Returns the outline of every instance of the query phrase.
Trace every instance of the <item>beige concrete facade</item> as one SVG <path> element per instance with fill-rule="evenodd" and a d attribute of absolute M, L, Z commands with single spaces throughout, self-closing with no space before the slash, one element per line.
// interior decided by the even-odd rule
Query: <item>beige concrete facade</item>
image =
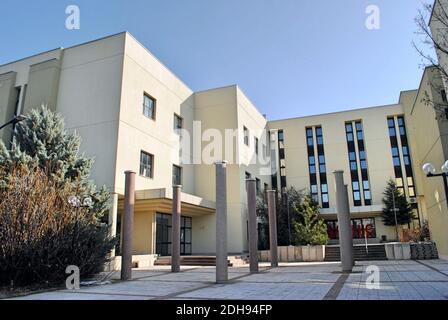
<path fill-rule="evenodd" d="M 322 208 L 322 216 L 328 220 L 336 220 L 333 174 L 332 170 L 345 170 L 345 182 L 349 184 L 352 215 L 354 219 L 371 219 L 375 220 L 376 236 L 369 241 L 380 241 L 383 236 L 389 241 L 395 238 L 395 230 L 381 223 L 382 195 L 388 179 L 395 179 L 395 174 L 387 119 L 391 117 L 397 122 L 402 115 L 405 120 L 416 190 L 416 205 L 420 219 L 428 219 L 434 236 L 443 254 L 448 254 L 448 241 L 443 230 L 448 227 L 446 203 L 439 180 L 433 181 L 435 190 L 421 174 L 420 166 L 427 159 L 438 165 L 444 157 L 444 128 L 427 113 L 421 114 L 423 107 L 417 103 L 419 91 L 402 92 L 398 104 L 268 122 L 239 87 L 234 85 L 195 93 L 127 32 L 115 35 L 70 48 L 58 49 L 0 66 L 0 123 L 6 122 L 16 113 L 24 113 L 43 104 L 62 114 L 69 129 L 77 132 L 82 137 L 82 151 L 96 158 L 91 177 L 99 185 L 106 185 L 113 195 L 113 206 L 109 216 L 113 234 L 120 231 L 120 220 L 124 190 L 124 171 L 129 170 L 137 172 L 136 183 L 137 199 L 134 235 L 134 255 L 146 255 L 160 253 L 160 239 L 161 214 L 171 215 L 173 166 L 181 166 L 182 202 L 182 215 L 191 218 L 191 227 L 186 226 L 185 232 L 191 232 L 191 250 L 186 254 L 213 254 L 215 250 L 215 217 L 214 212 L 215 190 L 214 162 L 223 159 L 228 160 L 228 253 L 247 252 L 247 205 L 245 179 L 247 175 L 257 179 L 261 191 L 274 185 L 281 189 L 281 171 L 286 173 L 286 187 L 311 190 L 306 129 L 320 127 L 322 131 L 328 190 L 328 208 Z M 350 164 L 346 133 L 346 122 L 363 124 L 364 150 L 358 141 L 354 142 L 357 165 L 361 168 L 360 151 L 365 153 L 371 203 L 366 203 L 361 185 L 361 205 L 356 205 L 351 183 Z M 145 176 L 140 174 L 141 151 L 152 157 L 151 175 Z M 144 95 L 154 100 L 155 113 L 152 119 L 143 113 Z M 439 141 L 428 156 L 427 141 L 422 134 L 430 129 L 432 141 Z M 280 156 L 278 131 L 283 129 L 284 159 Z M 218 136 L 225 137 L 226 143 L 217 148 L 212 148 Z M 184 133 L 177 132 L 173 125 L 180 116 Z M 8 140 L 12 132 L 4 130 L 1 139 Z M 402 171 L 406 171 L 404 155 L 400 153 Z M 319 191 L 317 195 L 322 203 L 322 188 L 318 177 Z M 359 168 L 359 182 L 364 180 Z M 318 156 L 318 145 L 313 149 Z M 404 178 L 404 189 L 409 188 Z"/>

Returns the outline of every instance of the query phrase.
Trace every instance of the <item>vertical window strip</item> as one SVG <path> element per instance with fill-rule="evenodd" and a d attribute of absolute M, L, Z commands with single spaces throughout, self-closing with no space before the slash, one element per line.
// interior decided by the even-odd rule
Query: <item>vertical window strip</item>
<path fill-rule="evenodd" d="M 406 128 L 405 121 L 403 116 L 398 116 L 397 121 L 399 129 L 401 142 L 401 148 L 405 170 L 407 182 L 408 197 L 416 197 L 416 191 L 414 181 L 412 165 L 412 161 L 410 156 L 410 152 L 408 142 Z"/>
<path fill-rule="evenodd" d="M 284 139 L 284 131 L 282 130 L 278 130 L 278 138 L 279 158 L 280 178 L 280 183 L 281 193 L 286 192 L 287 185 L 286 174 L 285 156 Z"/>
<path fill-rule="evenodd" d="M 320 202 L 319 201 L 319 194 L 317 180 L 317 172 L 316 167 L 317 163 L 316 158 L 314 147 L 314 137 L 313 128 L 306 128 L 307 149 L 308 153 L 309 176 L 310 178 L 310 192 L 311 196 L 316 203 Z"/>
<path fill-rule="evenodd" d="M 358 151 L 360 162 L 360 166 L 362 181 L 362 189 L 364 201 L 364 205 L 371 205 L 372 201 L 370 189 L 369 177 L 368 172 L 368 164 L 366 155 L 365 144 L 364 134 L 363 129 L 363 125 L 361 121 L 356 121 L 355 124 L 356 132 L 358 147 Z"/>
<path fill-rule="evenodd" d="M 354 139 L 355 129 L 354 131 L 353 122 L 350 121 L 345 123 L 346 135 L 347 144 L 349 161 L 350 172 L 352 187 L 352 191 L 354 206 L 362 206 L 361 193 L 359 182 L 358 167 L 356 149 Z"/>
<path fill-rule="evenodd" d="M 323 140 L 323 134 L 321 126 L 316 126 L 315 128 L 317 147 L 318 156 L 319 170 L 320 185 L 321 193 L 321 200 L 323 208 L 329 208 L 329 199 L 328 192 L 326 163 L 324 147 Z"/>
<path fill-rule="evenodd" d="M 390 139 L 391 147 L 391 152 L 394 169 L 395 176 L 396 182 L 396 186 L 398 190 L 405 194 L 404 189 L 404 185 L 403 174 L 401 164 L 400 153 L 398 144 L 395 117 L 388 117 L 387 119 L 389 135 Z"/>

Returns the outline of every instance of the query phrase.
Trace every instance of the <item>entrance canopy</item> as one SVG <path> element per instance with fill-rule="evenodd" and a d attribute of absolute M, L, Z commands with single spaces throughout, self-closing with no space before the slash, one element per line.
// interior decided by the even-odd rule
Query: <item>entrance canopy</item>
<path fill-rule="evenodd" d="M 168 213 L 172 213 L 172 203 L 173 193 L 171 188 L 163 188 L 161 189 L 153 189 L 136 191 L 135 196 L 135 213 L 159 212 Z M 207 215 L 215 213 L 215 203 L 193 195 L 185 193 L 181 193 L 181 209 L 182 215 L 195 216 Z M 119 208 L 124 208 L 124 198 L 120 196 L 119 203 Z"/>

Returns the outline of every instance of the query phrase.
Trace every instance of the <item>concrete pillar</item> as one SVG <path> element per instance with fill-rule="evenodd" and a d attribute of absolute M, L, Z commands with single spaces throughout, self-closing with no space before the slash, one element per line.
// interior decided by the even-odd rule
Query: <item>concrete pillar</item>
<path fill-rule="evenodd" d="M 125 210 L 123 220 L 122 245 L 122 257 L 121 276 L 121 280 L 132 280 L 132 261 L 133 239 L 134 212 L 135 198 L 135 172 L 130 171 L 126 171 L 125 174 L 126 175 L 125 182 Z"/>
<path fill-rule="evenodd" d="M 180 251 L 181 219 L 181 186 L 176 184 L 173 188 L 173 192 L 172 215 L 172 235 L 171 244 L 172 242 L 171 256 L 172 272 L 180 272 Z"/>
<path fill-rule="evenodd" d="M 228 259 L 227 236 L 227 162 L 225 161 L 215 163 L 216 167 L 216 283 L 224 283 L 228 281 Z"/>
<path fill-rule="evenodd" d="M 256 180 L 252 178 L 246 180 L 247 197 L 248 207 L 248 218 L 249 246 L 250 273 L 256 273 L 259 271 L 258 266 L 258 234 L 257 225 L 256 202 Z"/>
<path fill-rule="evenodd" d="M 109 233 L 110 237 L 116 237 L 117 231 L 118 208 L 118 194 L 116 193 L 111 193 L 111 203 L 112 201 L 111 207 L 109 211 L 108 221 Z M 115 249 L 111 249 L 111 257 L 115 257 L 116 255 Z"/>
<path fill-rule="evenodd" d="M 267 193 L 268 212 L 269 220 L 269 229 L 270 245 L 271 267 L 278 267 L 278 257 L 277 228 L 276 205 L 275 197 L 277 192 L 274 190 L 268 190 Z"/>
<path fill-rule="evenodd" d="M 350 211 L 347 187 L 344 183 L 343 172 L 342 170 L 333 171 L 335 178 L 336 201 L 337 209 L 337 214 L 339 226 L 339 236 L 342 270 L 344 272 L 351 272 L 354 264 L 353 241 L 350 215 Z"/>

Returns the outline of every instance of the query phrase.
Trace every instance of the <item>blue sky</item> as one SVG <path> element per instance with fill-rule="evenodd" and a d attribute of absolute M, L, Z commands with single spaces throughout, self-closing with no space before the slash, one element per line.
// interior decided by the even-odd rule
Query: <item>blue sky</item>
<path fill-rule="evenodd" d="M 41 0 L 29 1 L 1 0 L 0 9 L 0 64 L 61 46 L 66 47 L 126 30 L 130 32 L 188 85 L 195 91 L 237 83 L 263 113 L 271 119 L 278 119 L 378 105 L 397 103 L 400 90 L 417 89 L 422 74 L 421 59 L 410 43 L 417 38 L 414 20 L 423 0 L 320 0 L 131 0 L 127 1 L 115 0 Z M 81 9 L 81 29 L 68 31 L 65 27 L 65 8 L 73 3 Z M 381 21 L 380 30 L 368 30 L 365 26 L 367 5 L 377 5 L 380 9 Z"/>

